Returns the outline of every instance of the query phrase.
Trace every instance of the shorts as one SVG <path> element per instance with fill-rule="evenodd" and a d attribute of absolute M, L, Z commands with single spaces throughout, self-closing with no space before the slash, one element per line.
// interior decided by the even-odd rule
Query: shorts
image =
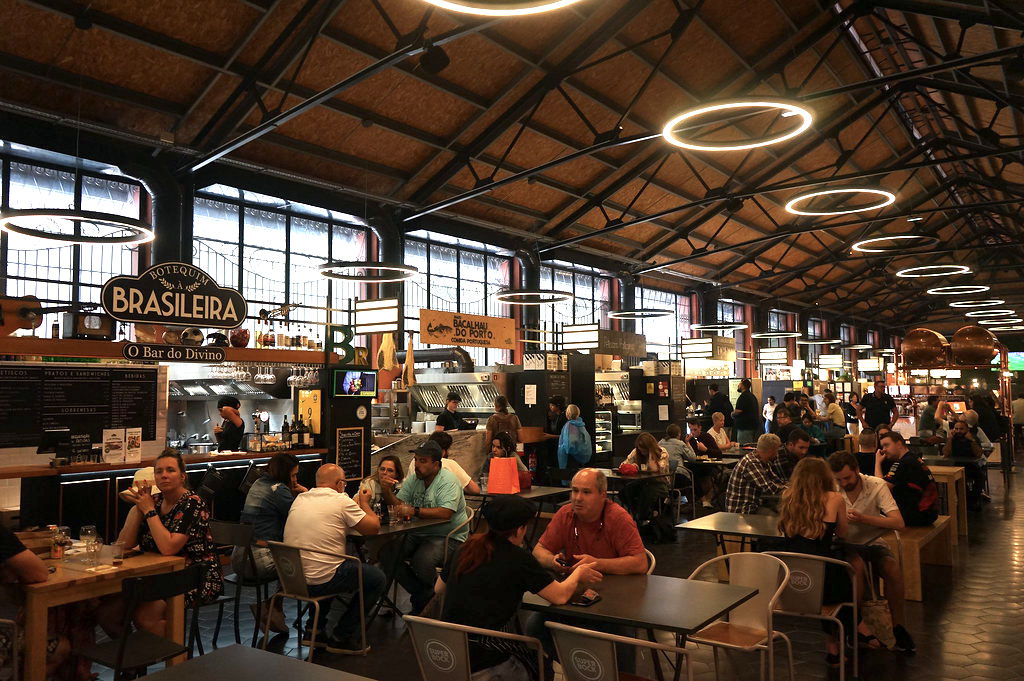
<path fill-rule="evenodd" d="M 851 548 L 851 552 L 861 557 L 866 563 L 870 564 L 874 572 L 877 574 L 882 570 L 883 563 L 888 559 L 896 560 L 895 556 L 886 543 L 874 543 L 866 546 Z"/>

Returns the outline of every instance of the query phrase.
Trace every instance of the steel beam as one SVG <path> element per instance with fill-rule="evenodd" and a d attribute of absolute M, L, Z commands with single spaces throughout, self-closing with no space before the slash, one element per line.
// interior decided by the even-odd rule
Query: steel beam
<path fill-rule="evenodd" d="M 985 24 L 1000 28 L 1019 31 L 1024 27 L 1019 19 L 999 9 L 990 8 L 986 11 L 977 6 L 939 0 L 867 0 L 868 4 L 876 8 L 896 10 L 903 12 L 940 18 L 970 24 Z"/>

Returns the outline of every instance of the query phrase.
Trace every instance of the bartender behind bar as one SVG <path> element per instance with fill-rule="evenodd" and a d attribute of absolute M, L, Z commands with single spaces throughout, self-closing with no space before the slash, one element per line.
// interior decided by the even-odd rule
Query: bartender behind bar
<path fill-rule="evenodd" d="M 214 426 L 214 433 L 218 443 L 219 451 L 239 450 L 244 432 L 244 422 L 239 413 L 240 403 L 237 398 L 230 396 L 223 396 L 218 402 L 218 410 L 223 419 L 222 424 Z"/>
<path fill-rule="evenodd" d="M 461 415 L 457 413 L 457 409 L 461 401 L 461 396 L 456 392 L 453 391 L 448 394 L 446 402 L 446 409 L 437 417 L 435 431 L 458 430 L 475 430 L 475 424 L 468 423 Z"/>

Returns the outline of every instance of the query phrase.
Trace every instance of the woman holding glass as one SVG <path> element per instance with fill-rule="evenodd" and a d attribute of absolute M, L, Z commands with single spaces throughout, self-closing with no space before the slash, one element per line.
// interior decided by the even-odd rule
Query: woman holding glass
<path fill-rule="evenodd" d="M 175 555 L 185 557 L 186 566 L 201 564 L 205 567 L 203 579 L 198 588 L 185 594 L 186 606 L 213 601 L 223 593 L 223 580 L 209 528 L 209 513 L 202 499 L 185 487 L 186 475 L 183 459 L 175 449 L 165 449 L 156 460 L 154 468 L 155 485 L 160 491 L 156 494 L 151 493 L 151 483 L 147 481 L 132 490 L 130 496 L 135 506 L 129 513 L 118 539 L 126 548 L 138 546 L 141 550 L 169 556 Z M 160 636 L 165 630 L 166 601 L 145 602 L 133 614 L 133 619 L 139 628 Z M 106 628 L 121 620 L 108 604 L 101 616 Z M 120 610 L 124 601 L 116 599 Z"/>
<path fill-rule="evenodd" d="M 370 503 L 372 508 L 374 504 L 382 501 L 382 494 L 380 482 L 382 478 L 395 482 L 394 490 L 396 493 L 404 477 L 403 467 L 399 459 L 393 455 L 385 455 L 380 459 L 376 471 L 361 481 L 359 490 L 368 489 L 371 496 Z"/>

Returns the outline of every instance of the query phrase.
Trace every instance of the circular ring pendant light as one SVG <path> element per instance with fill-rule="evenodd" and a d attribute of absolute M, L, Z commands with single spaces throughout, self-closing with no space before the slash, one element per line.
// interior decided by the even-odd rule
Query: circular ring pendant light
<path fill-rule="evenodd" d="M 1000 299 L 987 299 L 989 300 L 966 301 L 957 301 L 949 303 L 949 307 L 960 308 L 990 307 L 1003 304 L 1007 301 Z"/>
<path fill-rule="evenodd" d="M 855 344 L 845 345 L 840 349 L 847 350 L 854 350 L 859 351 L 870 350 L 875 349 L 871 344 Z"/>
<path fill-rule="evenodd" d="M 743 150 L 766 146 L 783 142 L 799 135 L 809 128 L 813 119 L 811 112 L 798 103 L 784 100 L 759 99 L 755 100 L 734 100 L 716 103 L 689 109 L 669 120 L 663 128 L 662 135 L 670 144 L 687 149 L 702 151 L 730 151 Z M 779 135 L 737 143 L 725 142 L 720 143 L 691 141 L 677 135 L 674 130 L 687 120 L 715 112 L 732 110 L 737 109 L 775 109 L 791 116 L 795 115 L 801 118 L 800 124 L 793 129 Z"/>
<path fill-rule="evenodd" d="M 865 253 L 903 253 L 907 247 L 914 248 L 930 246 L 938 243 L 938 238 L 924 235 L 890 235 L 863 240 L 853 244 L 852 250 Z M 921 242 L 914 244 L 905 244 L 909 240 Z M 889 241 L 891 245 L 883 245 Z"/>
<path fill-rule="evenodd" d="M 896 277 L 907 278 L 941 277 L 957 275 L 970 274 L 971 272 L 970 267 L 963 265 L 927 265 L 908 268 L 896 272 Z"/>
<path fill-rule="evenodd" d="M 155 235 L 151 226 L 138 220 L 104 212 L 70 209 L 22 209 L 4 211 L 0 216 L 0 231 L 48 241 L 54 241 L 66 245 L 136 245 L 153 241 Z M 110 234 L 102 235 L 83 233 L 82 227 L 86 225 L 92 226 L 88 232 L 108 230 Z"/>
<path fill-rule="evenodd" d="M 1016 317 L 1018 318 L 1006 318 L 984 319 L 978 321 L 978 324 L 986 326 L 999 325 L 1012 325 L 1024 322 L 1024 318 Z"/>
<path fill-rule="evenodd" d="M 926 291 L 927 294 L 936 295 L 965 295 L 985 292 L 991 289 L 985 285 L 961 285 L 959 286 L 950 286 L 931 288 Z"/>
<path fill-rule="evenodd" d="M 801 194 L 787 202 L 783 209 L 792 214 L 806 216 L 833 216 L 873 210 L 888 206 L 895 202 L 896 198 L 895 194 L 885 190 L 865 187 L 849 187 L 847 188 L 835 188 Z M 859 207 L 840 210 L 824 211 L 815 211 L 803 210 L 796 208 L 796 204 L 819 196 L 829 196 L 843 194 L 857 194 L 859 193 L 874 194 L 883 198 L 875 204 Z"/>
<path fill-rule="evenodd" d="M 752 339 L 779 339 L 798 338 L 802 335 L 798 332 L 778 331 L 770 331 L 768 332 L 758 332 L 750 334 Z"/>
<path fill-rule="evenodd" d="M 842 343 L 841 339 L 799 339 L 795 342 L 800 345 L 833 345 Z"/>
<path fill-rule="evenodd" d="M 462 13 L 484 16 L 518 16 L 542 13 L 559 9 L 576 3 L 581 0 L 534 0 L 530 1 L 516 0 L 424 0 L 428 3 L 444 9 Z"/>
<path fill-rule="evenodd" d="M 574 294 L 564 291 L 541 289 L 505 289 L 498 292 L 494 297 L 500 302 L 511 305 L 547 305 L 574 300 Z"/>
<path fill-rule="evenodd" d="M 978 310 L 965 313 L 965 317 L 984 317 L 1007 316 L 1014 316 L 1018 314 L 1017 312 L 1007 309 L 1002 309 L 998 310 Z"/>
<path fill-rule="evenodd" d="M 627 320 L 634 320 L 660 318 L 672 316 L 674 314 L 672 310 L 665 309 L 645 308 L 639 308 L 630 310 L 617 310 L 608 312 L 608 317 L 612 319 Z"/>
<path fill-rule="evenodd" d="M 1007 332 L 1014 331 L 1024 331 L 1024 325 L 1010 325 L 1003 327 L 989 327 L 989 331 Z"/>
<path fill-rule="evenodd" d="M 691 325 L 690 329 L 702 331 L 730 332 L 749 328 L 747 324 L 737 323 L 710 323 L 708 324 L 699 324 Z"/>
<path fill-rule="evenodd" d="M 328 262 L 319 266 L 319 271 L 322 276 L 349 281 L 357 281 L 365 283 L 385 283 L 400 282 L 410 279 L 419 273 L 418 268 L 396 263 L 377 263 L 353 261 L 341 261 L 337 262 Z"/>

